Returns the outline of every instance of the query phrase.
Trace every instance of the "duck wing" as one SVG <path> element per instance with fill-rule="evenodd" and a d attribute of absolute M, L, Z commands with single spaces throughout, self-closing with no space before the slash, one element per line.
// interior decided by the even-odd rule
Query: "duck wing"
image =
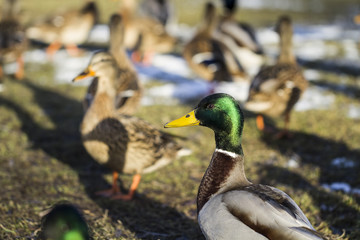
<path fill-rule="evenodd" d="M 222 200 L 225 204 L 229 212 L 240 221 L 255 231 L 270 239 L 324 239 L 320 234 L 316 232 L 304 214 L 294 201 L 285 193 L 278 189 L 268 186 L 255 184 L 236 190 L 230 191 L 224 194 Z"/>

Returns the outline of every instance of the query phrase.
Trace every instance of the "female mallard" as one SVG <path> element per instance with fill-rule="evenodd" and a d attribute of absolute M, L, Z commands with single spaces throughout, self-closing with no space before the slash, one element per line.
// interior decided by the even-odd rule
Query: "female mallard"
<path fill-rule="evenodd" d="M 280 54 L 275 65 L 263 68 L 254 78 L 250 87 L 248 100 L 245 106 L 246 109 L 271 116 L 284 116 L 285 120 L 285 127 L 283 131 L 279 133 L 277 137 L 281 137 L 287 134 L 288 125 L 290 120 L 290 113 L 292 109 L 308 85 L 307 81 L 304 77 L 300 68 L 297 64 L 292 49 L 292 29 L 290 17 L 285 16 L 281 16 L 277 24 L 276 29 L 280 37 Z M 260 130 L 264 130 L 265 128 L 263 118 L 260 114 L 257 119 L 257 125 Z"/>
<path fill-rule="evenodd" d="M 237 21 L 235 18 L 235 14 L 237 7 L 237 0 L 222 0 L 223 4 L 223 13 L 220 18 L 216 33 L 216 36 L 221 39 L 224 44 L 232 51 L 241 65 L 249 75 L 253 76 L 257 73 L 264 62 L 263 51 L 262 47 L 257 39 L 255 31 L 251 25 L 247 23 Z"/>
<path fill-rule="evenodd" d="M 213 94 L 203 99 L 193 111 L 182 117 L 166 124 L 166 128 L 198 125 L 210 128 L 214 131 L 215 135 L 216 148 L 209 165 L 203 177 L 198 190 L 197 201 L 198 222 L 203 233 L 207 239 L 323 239 L 312 226 L 302 211 L 290 197 L 279 189 L 269 186 L 251 183 L 246 178 L 244 170 L 244 157 L 241 144 L 244 116 L 237 101 L 227 94 Z"/>
<path fill-rule="evenodd" d="M 75 55 L 79 52 L 76 46 L 86 41 L 90 31 L 97 20 L 98 14 L 98 9 L 94 1 L 89 1 L 79 10 L 73 10 L 54 14 L 43 21 L 41 21 L 28 28 L 26 33 L 29 39 L 37 40 L 43 42 L 50 44 L 47 49 L 47 54 L 52 57 L 63 44 L 70 55 Z"/>
<path fill-rule="evenodd" d="M 151 63 L 151 57 L 153 53 L 165 53 L 170 52 L 173 50 L 176 43 L 176 39 L 168 34 L 163 24 L 157 20 L 151 17 L 142 16 L 142 17 L 136 16 L 135 11 L 137 7 L 136 1 L 132 0 L 124 0 L 120 9 L 120 13 L 124 19 L 125 36 L 124 37 L 124 46 L 129 49 L 133 51 L 132 58 L 136 62 L 142 61 L 146 63 Z"/>
<path fill-rule="evenodd" d="M 66 203 L 56 204 L 42 219 L 41 239 L 50 240 L 88 240 L 92 238 L 90 238 L 89 229 L 85 219 L 80 212 L 76 207 L 70 204 Z"/>
<path fill-rule="evenodd" d="M 24 29 L 21 25 L 18 20 L 19 9 L 16 0 L 6 0 L 4 2 L 2 14 L 0 24 L 0 82 L 2 81 L 3 73 L 2 65 L 11 62 L 16 61 L 18 66 L 15 75 L 15 79 L 23 79 L 24 75 L 24 63 L 22 58 L 22 54 L 25 50 L 27 46 L 27 41 L 25 35 Z"/>
<path fill-rule="evenodd" d="M 231 50 L 225 46 L 221 39 L 215 39 L 214 32 L 217 26 L 216 10 L 214 5 L 211 3 L 207 3 L 205 7 L 205 12 L 203 20 L 195 36 L 184 47 L 183 55 L 189 66 L 194 72 L 202 78 L 209 81 L 233 81 L 234 78 L 243 78 L 246 76 L 242 68 L 236 60 Z"/>
<path fill-rule="evenodd" d="M 114 81 L 114 86 L 116 91 L 115 106 L 117 112 L 130 115 L 134 114 L 138 107 L 140 103 L 142 95 L 142 87 L 135 70 L 132 64 L 129 60 L 126 53 L 125 49 L 123 45 L 124 33 L 124 28 L 120 14 L 115 14 L 111 16 L 109 24 L 110 32 L 110 43 L 109 52 L 113 57 L 116 62 L 115 66 L 120 73 Z M 85 111 L 87 110 L 89 106 L 92 102 L 96 92 L 98 81 L 96 77 L 92 82 L 89 87 L 85 98 L 83 104 Z M 109 73 L 107 77 L 110 77 L 111 74 Z"/>
<path fill-rule="evenodd" d="M 99 52 L 94 54 L 87 69 L 73 80 L 76 81 L 88 76 L 93 76 L 97 77 L 97 89 L 92 103 L 86 112 L 81 124 L 81 132 L 83 144 L 89 154 L 97 161 L 101 164 L 107 165 L 113 171 L 113 184 L 112 189 L 98 193 L 104 195 L 117 199 L 131 200 L 140 181 L 140 174 L 150 172 L 169 163 L 177 157 L 180 152 L 181 148 L 169 135 L 160 131 L 148 123 L 138 118 L 117 113 L 114 104 L 116 97 L 115 81 L 122 73 L 112 55 L 106 52 Z M 128 194 L 121 194 L 119 189 L 116 183 L 119 172 L 130 174 L 135 174 Z"/>

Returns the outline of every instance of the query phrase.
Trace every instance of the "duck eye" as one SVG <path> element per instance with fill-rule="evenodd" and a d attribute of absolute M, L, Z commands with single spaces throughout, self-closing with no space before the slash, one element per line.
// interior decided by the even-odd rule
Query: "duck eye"
<path fill-rule="evenodd" d="M 214 104 L 209 104 L 205 107 L 208 109 L 213 109 L 214 108 Z"/>

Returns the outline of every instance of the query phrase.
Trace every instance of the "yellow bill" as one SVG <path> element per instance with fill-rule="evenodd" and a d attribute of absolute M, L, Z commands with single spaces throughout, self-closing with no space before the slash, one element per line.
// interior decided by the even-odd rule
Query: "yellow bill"
<path fill-rule="evenodd" d="M 170 122 L 164 125 L 166 126 L 163 127 L 167 128 L 171 128 L 188 126 L 192 126 L 199 125 L 200 123 L 200 122 L 195 116 L 195 110 L 194 110 L 189 113 L 185 115 L 184 116 Z"/>
<path fill-rule="evenodd" d="M 82 80 L 88 77 L 95 76 L 95 73 L 89 66 L 85 71 L 81 73 L 71 81 L 75 82 L 81 80 Z"/>

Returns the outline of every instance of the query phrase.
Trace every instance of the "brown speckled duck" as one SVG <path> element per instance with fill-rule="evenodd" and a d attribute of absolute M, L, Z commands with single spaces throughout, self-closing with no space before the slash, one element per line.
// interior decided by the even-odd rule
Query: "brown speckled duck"
<path fill-rule="evenodd" d="M 249 92 L 249 97 L 245 107 L 248 110 L 271 116 L 284 116 L 285 122 L 285 126 L 284 130 L 278 133 L 277 137 L 281 137 L 288 134 L 287 130 L 290 119 L 290 113 L 296 103 L 300 98 L 302 94 L 308 86 L 308 82 L 304 77 L 301 69 L 297 64 L 292 48 L 292 27 L 290 18 L 286 16 L 281 16 L 277 24 L 276 29 L 280 37 L 280 54 L 276 64 L 272 66 L 264 67 L 254 78 L 251 84 Z M 257 125 L 260 130 L 266 130 L 262 116 L 260 114 L 257 118 Z"/>
<path fill-rule="evenodd" d="M 98 9 L 94 1 L 89 1 L 80 9 L 60 12 L 50 16 L 44 20 L 41 20 L 29 27 L 26 32 L 29 39 L 37 40 L 43 42 L 50 44 L 47 49 L 47 54 L 52 57 L 60 47 L 61 48 L 64 44 L 70 55 L 78 55 L 78 50 L 77 45 L 84 43 L 87 39 L 90 31 L 97 20 L 98 16 Z"/>
<path fill-rule="evenodd" d="M 115 199 L 131 200 L 141 179 L 141 174 L 151 172 L 167 164 L 176 159 L 183 152 L 180 146 L 173 140 L 171 136 L 160 131 L 145 121 L 135 117 L 117 113 L 115 107 L 114 102 L 117 94 L 114 80 L 122 73 L 117 66 L 117 63 L 112 55 L 106 52 L 99 52 L 94 54 L 87 69 L 73 81 L 80 80 L 87 76 L 94 76 L 98 78 L 97 83 L 97 89 L 92 103 L 86 112 L 81 124 L 81 132 L 83 144 L 88 153 L 98 162 L 105 165 L 113 170 L 113 184 L 111 189 L 99 192 L 98 194 L 109 196 Z M 134 174 L 133 180 L 128 194 L 121 193 L 117 184 L 118 173 Z"/>
<path fill-rule="evenodd" d="M 242 68 L 236 60 L 231 50 L 226 47 L 220 38 L 214 38 L 214 32 L 218 24 L 215 6 L 210 2 L 206 4 L 204 17 L 195 35 L 184 47 L 183 55 L 189 66 L 194 72 L 202 78 L 209 81 L 232 81 L 237 77 L 244 78 L 246 75 Z"/>
<path fill-rule="evenodd" d="M 176 43 L 176 39 L 167 33 L 165 27 L 162 23 L 155 19 L 151 17 L 141 16 L 137 16 L 135 12 L 137 5 L 136 1 L 132 0 L 124 0 L 121 5 L 120 12 L 124 19 L 125 34 L 124 43 L 125 47 L 133 51 L 132 58 L 135 61 L 139 62 L 141 61 L 147 64 L 151 63 L 151 58 L 152 54 L 157 53 L 167 53 L 172 51 Z"/>
<path fill-rule="evenodd" d="M 109 52 L 117 63 L 115 66 L 120 73 L 114 81 L 114 85 L 116 93 L 115 103 L 115 110 L 119 113 L 130 115 L 135 113 L 141 101 L 143 90 L 134 67 L 128 58 L 123 44 L 124 38 L 124 28 L 120 14 L 115 14 L 111 16 L 109 24 L 110 32 L 110 43 Z M 84 109 L 86 111 L 93 100 L 97 88 L 98 80 L 96 77 L 90 85 L 83 103 Z M 111 77 L 109 72 L 109 77 Z"/>
<path fill-rule="evenodd" d="M 193 111 L 178 119 L 166 124 L 166 128 L 198 125 L 207 127 L 213 130 L 215 135 L 216 148 L 209 165 L 200 183 L 197 198 L 197 204 L 198 222 L 205 237 L 210 240 L 221 239 L 230 239 L 234 240 L 241 239 L 264 240 L 268 239 L 317 240 L 325 239 L 313 227 L 296 203 L 285 192 L 270 186 L 252 183 L 246 178 L 244 167 L 244 156 L 241 143 L 244 117 L 239 105 L 234 98 L 226 94 L 213 94 L 203 99 Z"/>
<path fill-rule="evenodd" d="M 2 14 L 0 24 L 0 81 L 2 81 L 3 73 L 2 65 L 11 62 L 16 61 L 18 66 L 17 70 L 15 74 L 15 78 L 19 79 L 23 79 L 24 75 L 24 63 L 22 58 L 22 54 L 25 50 L 27 46 L 27 42 L 25 34 L 24 29 L 18 20 L 19 9 L 18 5 L 17 0 L 5 0 L 3 6 L 2 10 Z"/>

